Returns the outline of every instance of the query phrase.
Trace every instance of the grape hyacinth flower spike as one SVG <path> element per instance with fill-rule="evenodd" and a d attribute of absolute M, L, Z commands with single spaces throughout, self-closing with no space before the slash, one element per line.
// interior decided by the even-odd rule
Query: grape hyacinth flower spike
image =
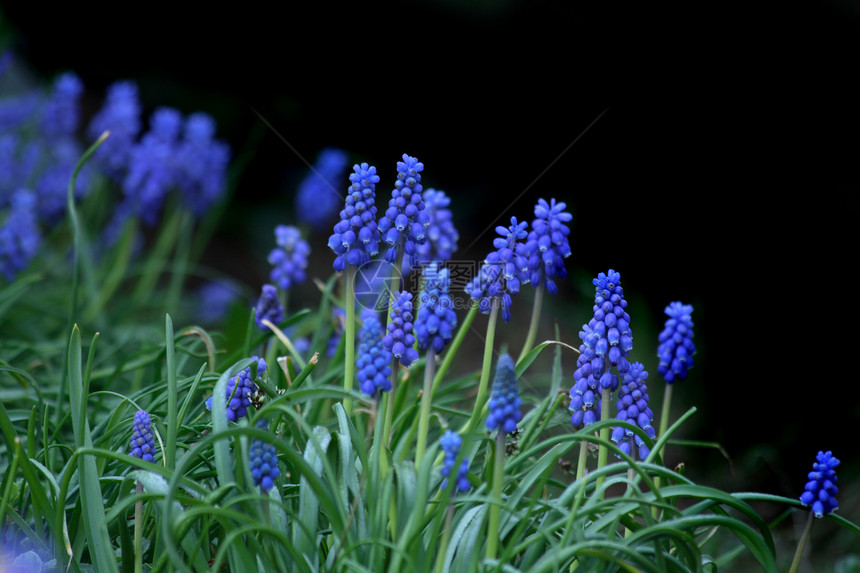
<path fill-rule="evenodd" d="M 390 320 L 387 326 L 387 333 L 383 338 L 383 344 L 386 349 L 391 352 L 394 358 L 398 359 L 403 366 L 408 367 L 419 358 L 418 352 L 413 347 L 415 340 L 413 333 L 413 313 L 412 294 L 406 290 L 395 293 L 390 314 Z"/>
<path fill-rule="evenodd" d="M 512 433 L 516 431 L 518 422 L 522 419 L 521 407 L 522 403 L 519 393 L 519 389 L 514 361 L 508 354 L 502 354 L 497 361 L 491 396 L 488 404 L 489 414 L 486 424 L 488 431 L 498 430 L 502 434 Z"/>
<path fill-rule="evenodd" d="M 388 208 L 379 221 L 379 233 L 389 247 L 385 254 L 385 260 L 390 263 L 396 263 L 398 256 L 398 251 L 402 248 L 402 254 L 412 257 L 417 254 L 419 246 L 426 242 L 426 230 L 430 225 L 430 217 L 425 211 L 426 206 L 422 198 L 421 173 L 425 166 L 414 157 L 403 153 L 402 160 L 397 162 L 397 177 Z"/>
<path fill-rule="evenodd" d="M 430 188 L 424 191 L 422 196 L 430 223 L 426 231 L 426 241 L 418 246 L 417 252 L 410 262 L 412 268 L 432 261 L 443 262 L 450 260 L 458 246 L 459 234 L 453 223 L 453 214 L 449 207 L 451 200 L 444 191 Z"/>
<path fill-rule="evenodd" d="M 252 438 L 249 449 L 249 464 L 254 485 L 259 486 L 264 493 L 267 492 L 274 487 L 274 481 L 279 477 L 280 473 L 277 457 L 277 449 L 272 443 L 258 438 Z M 260 419 L 256 424 L 258 428 L 264 429 L 268 429 L 268 422 L 264 419 Z"/>
<path fill-rule="evenodd" d="M 280 324 L 284 319 L 284 311 L 278 293 L 277 287 L 270 284 L 265 284 L 262 288 L 261 294 L 255 307 L 255 322 L 260 330 L 267 331 L 268 327 L 263 322 L 265 319 L 275 325 Z"/>
<path fill-rule="evenodd" d="M 251 374 L 251 367 L 249 366 L 234 376 L 228 379 L 225 399 L 227 403 L 226 416 L 228 421 L 234 422 L 247 415 L 247 409 L 252 403 L 252 397 L 257 392 L 258 388 Z M 267 364 L 264 359 L 255 356 L 251 359 L 256 361 L 256 376 L 261 378 L 267 370 Z M 212 410 L 212 397 L 210 396 L 206 402 L 207 409 Z"/>
<path fill-rule="evenodd" d="M 145 410 L 138 410 L 134 416 L 132 434 L 129 449 L 129 455 L 149 462 L 154 462 L 155 446 L 155 439 L 150 416 Z"/>
<path fill-rule="evenodd" d="M 820 518 L 838 508 L 838 503 L 835 496 L 838 492 L 836 484 L 837 478 L 835 470 L 840 464 L 840 460 L 834 457 L 831 451 L 819 451 L 813 464 L 813 469 L 808 475 L 808 481 L 800 498 L 801 503 L 805 506 L 810 506 L 815 517 Z"/>
<path fill-rule="evenodd" d="M 438 263 L 434 262 L 423 268 L 424 286 L 419 299 L 419 307 L 414 327 L 419 350 L 426 350 L 431 346 L 436 354 L 441 353 L 445 346 L 451 339 L 457 324 L 457 317 L 453 307 L 453 302 L 448 291 L 450 282 L 448 269 L 439 269 Z"/>
<path fill-rule="evenodd" d="M 563 202 L 557 202 L 553 197 L 548 204 L 545 199 L 540 199 L 534 210 L 535 217 L 527 241 L 529 257 L 528 265 L 530 276 L 530 283 L 536 288 L 545 285 L 549 293 L 555 295 L 558 289 L 554 279 L 567 277 L 564 259 L 570 256 L 571 250 L 568 239 L 570 231 L 567 225 L 572 219 L 572 215 L 564 210 L 567 205 Z"/>
<path fill-rule="evenodd" d="M 456 486 L 454 490 L 454 495 L 458 492 L 463 493 L 467 492 L 470 488 L 470 483 L 468 479 L 468 474 L 469 462 L 468 458 L 464 458 L 460 465 L 459 470 L 455 471 L 455 464 L 461 448 L 462 442 L 462 438 L 456 433 L 449 429 L 445 432 L 440 441 L 441 447 L 444 453 L 443 466 L 441 470 L 441 474 L 444 478 L 440 486 L 443 490 L 447 487 L 449 478 L 453 476 L 456 481 Z"/>
<path fill-rule="evenodd" d="M 653 440 L 657 435 L 652 425 L 653 413 L 648 406 L 649 398 L 645 382 L 649 374 L 641 363 L 634 362 L 628 371 L 622 375 L 622 380 L 616 405 L 617 412 L 616 419 L 627 421 L 638 426 Z M 619 449 L 626 454 L 632 456 L 635 451 L 641 461 L 646 459 L 650 451 L 642 438 L 631 430 L 618 426 L 613 428 L 611 437 L 612 441 L 619 445 Z"/>
<path fill-rule="evenodd" d="M 273 267 L 270 272 L 270 281 L 286 293 L 293 285 L 303 283 L 306 277 L 305 271 L 308 265 L 308 257 L 311 251 L 309 244 L 301 236 L 299 229 L 293 226 L 279 225 L 274 230 L 277 247 L 270 251 L 267 260 Z"/>
<path fill-rule="evenodd" d="M 304 220 L 316 231 L 320 231 L 331 223 L 332 218 L 336 217 L 341 202 L 336 183 L 341 178 L 348 167 L 348 154 L 343 150 L 333 147 L 326 147 L 319 152 L 312 168 L 299 185 L 295 198 L 295 209 L 297 213 L 301 213 Z"/>
<path fill-rule="evenodd" d="M 360 340 L 356 365 L 356 374 L 361 390 L 366 394 L 372 397 L 379 397 L 378 392 L 389 392 L 391 388 L 391 370 L 392 354 L 383 346 L 384 329 L 375 311 L 366 309 L 362 314 L 363 325 L 359 335 Z"/>
<path fill-rule="evenodd" d="M 693 367 L 693 356 L 696 352 L 696 348 L 693 342 L 693 322 L 691 316 L 694 308 L 690 305 L 685 305 L 675 300 L 665 308 L 665 313 L 668 317 L 663 330 L 660 334 L 657 355 L 659 359 L 658 372 L 668 384 L 687 378 L 688 370 Z"/>
<path fill-rule="evenodd" d="M 376 221 L 375 187 L 379 180 L 375 167 L 363 163 L 354 165 L 353 172 L 349 177 L 351 183 L 346 196 L 344 209 L 340 213 L 340 219 L 334 226 L 333 233 L 329 238 L 328 245 L 336 256 L 333 267 L 336 272 L 343 271 L 347 265 L 359 266 L 368 262 L 378 253 L 380 236 Z"/>

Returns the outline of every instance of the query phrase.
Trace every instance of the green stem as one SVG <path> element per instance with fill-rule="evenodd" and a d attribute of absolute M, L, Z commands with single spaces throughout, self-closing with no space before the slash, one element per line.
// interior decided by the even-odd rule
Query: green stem
<path fill-rule="evenodd" d="M 447 552 L 447 548 L 450 541 L 452 525 L 453 525 L 454 507 L 453 505 L 449 505 L 446 512 L 445 525 L 443 531 L 443 535 L 436 558 L 436 564 L 435 573 L 442 573 L 444 566 L 444 557 Z"/>
<path fill-rule="evenodd" d="M 486 403 L 493 358 L 494 338 L 499 311 L 500 300 L 494 299 L 490 313 L 486 333 L 481 375 L 474 408 L 472 415 L 465 427 L 467 433 L 471 433 L 477 426 L 483 414 L 483 409 Z"/>
<path fill-rule="evenodd" d="M 462 323 L 459 327 L 456 335 L 449 346 L 441 363 L 436 371 L 433 383 L 433 394 L 437 391 L 440 384 L 458 351 L 468 331 L 471 324 L 479 311 L 477 305 L 473 305 L 465 317 Z"/>
<path fill-rule="evenodd" d="M 672 398 L 672 394 L 673 384 L 666 384 L 663 400 L 658 436 L 663 436 L 668 428 L 668 423 Z M 662 461 L 665 446 L 659 450 L 659 455 Z"/>
<path fill-rule="evenodd" d="M 142 500 L 138 500 L 135 505 L 134 543 L 134 554 L 135 558 L 134 565 L 134 569 L 135 573 L 142 573 L 142 537 L 143 529 L 142 525 L 143 513 L 143 504 Z M 139 494 L 143 492 L 143 487 L 142 483 L 137 481 L 136 492 Z"/>
<path fill-rule="evenodd" d="M 789 573 L 797 573 L 805 547 L 809 539 L 812 525 L 814 520 L 814 515 L 810 510 L 806 525 L 800 538 L 798 544 L 794 557 L 789 570 Z"/>
<path fill-rule="evenodd" d="M 611 391 L 607 388 L 603 388 L 601 398 L 601 420 L 608 420 L 610 417 L 610 399 Z M 598 453 L 598 461 L 597 470 L 601 469 L 606 466 L 608 458 L 608 448 L 601 443 Z M 609 441 L 610 426 L 605 426 L 600 429 L 599 435 L 602 441 Z M 597 480 L 597 488 L 599 489 L 606 477 L 601 475 Z"/>
<path fill-rule="evenodd" d="M 532 348 L 537 334 L 538 326 L 540 319 L 540 315 L 545 287 L 542 283 L 535 290 L 532 314 L 530 324 L 523 347 L 517 361 L 518 364 Z"/>
<path fill-rule="evenodd" d="M 588 443 L 585 439 L 580 442 L 580 448 L 578 461 L 577 465 L 576 480 L 577 481 L 581 480 L 585 475 L 586 464 L 587 458 L 587 445 Z"/>
<path fill-rule="evenodd" d="M 433 379 L 436 358 L 434 348 L 431 346 L 427 351 L 426 355 L 423 390 L 421 399 L 418 426 L 418 430 L 415 459 L 415 468 L 419 467 L 426 448 L 429 419 L 432 401 Z"/>
<path fill-rule="evenodd" d="M 345 309 L 346 315 L 344 333 L 345 346 L 344 371 L 344 389 L 348 391 L 352 390 L 355 373 L 355 336 L 356 332 L 355 309 L 355 267 L 351 265 L 347 265 L 346 273 L 345 296 Z M 352 400 L 348 397 L 344 399 L 344 408 L 348 416 L 352 413 Z"/>
<path fill-rule="evenodd" d="M 394 358 L 391 366 L 392 370 L 391 379 L 391 390 L 387 392 L 383 434 L 384 441 L 384 447 L 387 447 L 390 442 L 390 434 L 393 416 L 395 397 L 395 393 L 400 362 L 399 358 Z"/>
<path fill-rule="evenodd" d="M 496 559 L 499 540 L 500 515 L 502 500 L 502 493 L 505 450 L 505 433 L 500 430 L 497 433 L 495 443 L 495 452 L 492 487 L 492 502 L 489 507 L 489 517 L 486 556 L 489 559 Z"/>

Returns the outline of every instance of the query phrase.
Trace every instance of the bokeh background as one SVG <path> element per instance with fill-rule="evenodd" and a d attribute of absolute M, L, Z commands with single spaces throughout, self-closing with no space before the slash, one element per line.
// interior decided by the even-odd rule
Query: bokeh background
<path fill-rule="evenodd" d="M 699 408 L 682 437 L 717 443 L 723 448 L 669 449 L 668 463 L 684 462 L 694 479 L 719 486 L 797 496 L 817 450 L 830 449 L 843 460 L 841 511 L 855 522 L 860 515 L 856 429 L 860 415 L 855 389 L 854 283 L 858 134 L 856 60 L 860 47 L 860 6 L 848 1 L 638 5 L 550 1 L 392 2 L 253 4 L 203 9 L 164 3 L 130 11 L 7 1 L 0 6 L 0 37 L 38 79 L 71 69 L 83 79 L 90 113 L 99 108 L 106 86 L 119 79 L 136 79 L 147 111 L 163 105 L 211 114 L 245 168 L 204 262 L 257 289 L 266 279 L 274 225 L 302 222 L 292 203 L 296 188 L 321 148 L 335 146 L 379 168 L 383 198 L 393 183 L 396 161 L 406 152 L 425 163 L 423 185 L 447 191 L 460 235 L 459 260 L 481 260 L 491 247 L 493 227 L 513 216 L 530 221 L 536 199 L 556 197 L 573 213 L 569 280 L 547 304 L 539 338 L 553 338 L 556 322 L 564 341 L 578 346 L 576 334 L 591 312 L 590 278 L 612 267 L 620 272 L 631 310 L 635 355 L 651 372 L 652 404 L 658 407 L 663 385 L 656 372 L 655 353 L 665 305 L 676 299 L 694 305 L 698 355 L 690 378 L 675 388 L 673 409 Z M 531 292 L 524 290 L 510 325 L 501 325 L 496 339 L 516 350 L 531 307 Z M 328 277 L 331 271 L 325 233 L 312 234 L 311 276 Z M 316 290 L 309 284 L 298 297 L 312 306 Z M 575 355 L 565 354 L 565 381 L 571 379 Z"/>

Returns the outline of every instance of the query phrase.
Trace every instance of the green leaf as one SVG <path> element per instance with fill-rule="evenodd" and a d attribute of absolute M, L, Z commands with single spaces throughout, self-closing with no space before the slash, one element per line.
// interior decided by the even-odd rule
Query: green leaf
<path fill-rule="evenodd" d="M 315 492 L 304 475 L 300 477 L 299 492 L 299 506 L 298 519 L 293 534 L 293 543 L 298 553 L 311 557 L 316 568 L 318 555 L 314 548 L 316 544 L 315 540 L 319 526 L 319 507 L 320 503 Z M 313 428 L 313 433 L 308 441 L 304 456 L 306 462 L 317 476 L 322 475 L 323 461 L 332 436 L 326 427 L 317 426 Z"/>

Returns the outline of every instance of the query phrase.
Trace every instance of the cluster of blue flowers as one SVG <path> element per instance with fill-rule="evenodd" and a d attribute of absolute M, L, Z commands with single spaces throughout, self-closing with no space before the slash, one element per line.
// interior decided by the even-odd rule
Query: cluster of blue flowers
<path fill-rule="evenodd" d="M 413 333 L 412 294 L 407 291 L 398 291 L 394 296 L 390 312 L 390 316 L 387 328 L 387 332 L 383 338 L 383 345 L 403 366 L 408 367 L 419 358 L 417 350 L 413 347 L 415 340 Z"/>
<path fill-rule="evenodd" d="M 509 323 L 511 316 L 512 296 L 519 293 L 521 285 L 529 283 L 528 262 L 528 247 L 524 241 L 527 237 L 527 222 L 518 222 L 516 217 L 512 217 L 510 227 L 496 226 L 496 232 L 501 236 L 494 239 L 493 245 L 496 249 L 487 256 L 478 273 L 466 286 L 465 290 L 470 297 L 478 302 L 480 313 L 488 314 L 494 305 L 500 305 L 502 319 Z"/>
<path fill-rule="evenodd" d="M 372 397 L 378 397 L 378 393 L 391 391 L 391 371 L 392 355 L 390 351 L 383 343 L 385 330 L 379 320 L 377 313 L 371 309 L 364 309 L 361 315 L 363 325 L 359 334 L 359 344 L 356 363 L 356 376 L 362 391 Z"/>
<path fill-rule="evenodd" d="M 268 261 L 273 267 L 270 272 L 270 281 L 283 291 L 288 291 L 292 285 L 303 283 L 306 277 L 305 271 L 308 265 L 308 258 L 311 252 L 310 245 L 302 238 L 300 230 L 293 226 L 279 225 L 275 228 L 276 248 L 269 252 Z"/>
<path fill-rule="evenodd" d="M 316 231 L 322 230 L 328 226 L 336 215 L 342 202 L 337 182 L 347 170 L 349 157 L 345 151 L 334 147 L 327 147 L 320 151 L 311 170 L 300 183 L 295 196 L 295 211 L 302 214 L 304 220 Z"/>
<path fill-rule="evenodd" d="M 426 350 L 431 347 L 438 355 L 453 336 L 453 332 L 457 324 L 457 317 L 448 291 L 450 282 L 448 269 L 439 269 L 438 263 L 434 262 L 423 268 L 424 286 L 419 299 L 419 308 L 414 326 L 415 333 L 419 350 Z"/>
<path fill-rule="evenodd" d="M 813 469 L 808 475 L 808 481 L 799 499 L 804 506 L 810 506 L 815 516 L 820 518 L 838 508 L 838 503 L 835 496 L 838 492 L 835 468 L 840 465 L 840 461 L 832 455 L 831 451 L 819 451 L 813 464 Z"/>
<path fill-rule="evenodd" d="M 441 471 L 443 478 L 441 485 L 443 490 L 447 487 L 448 481 L 455 469 L 456 460 L 461 448 L 462 442 L 462 438 L 456 433 L 447 429 L 439 442 L 444 453 L 443 465 Z M 454 493 L 460 492 L 465 494 L 470 488 L 470 483 L 468 479 L 468 474 L 469 462 L 468 458 L 464 458 L 460 465 L 459 469 L 456 473 L 456 486 Z"/>
<path fill-rule="evenodd" d="M 629 370 L 623 374 L 616 404 L 617 413 L 616 418 L 636 425 L 643 430 L 653 440 L 656 436 L 656 432 L 652 425 L 653 413 L 649 406 L 649 397 L 645 382 L 649 374 L 640 362 L 635 362 L 630 365 Z M 628 455 L 636 452 L 640 460 L 644 460 L 648 455 L 650 451 L 642 438 L 629 429 L 618 426 L 613 429 L 611 438 L 619 447 L 621 451 Z"/>
<path fill-rule="evenodd" d="M 659 343 L 657 354 L 659 358 L 658 373 L 670 384 L 677 380 L 682 380 L 686 378 L 689 370 L 693 365 L 693 356 L 696 352 L 696 348 L 693 342 L 693 322 L 691 316 L 694 308 L 690 305 L 685 305 L 680 302 L 676 301 L 669 304 L 665 309 L 665 314 L 669 317 L 666 321 L 663 331 L 659 335 Z"/>
<path fill-rule="evenodd" d="M 256 378 L 252 378 L 251 367 L 247 367 L 236 375 L 228 379 L 225 398 L 227 407 L 226 412 L 227 421 L 234 422 L 246 416 L 248 408 L 251 404 L 251 398 L 256 392 L 258 388 L 255 382 Z M 268 368 L 265 359 L 255 356 L 251 359 L 256 361 L 256 377 L 262 377 Z M 212 410 L 212 396 L 206 400 L 206 407 Z"/>
<path fill-rule="evenodd" d="M 276 447 L 270 442 L 255 437 L 251 440 L 248 453 L 250 469 L 254 485 L 260 487 L 263 492 L 267 492 L 274 487 L 274 482 L 280 475 L 278 464 Z M 268 423 L 264 418 L 257 421 L 256 427 L 263 429 L 268 429 Z"/>
<path fill-rule="evenodd" d="M 564 211 L 566 204 L 562 202 L 558 202 L 553 198 L 549 203 L 541 197 L 534 209 L 535 218 L 532 224 L 532 229 L 527 236 L 528 267 L 530 283 L 536 288 L 544 284 L 548 292 L 553 295 L 557 294 L 558 288 L 554 278 L 565 278 L 567 274 L 564 261 L 571 253 L 568 237 L 570 231 L 567 225 L 572 219 L 572 215 Z"/>
<path fill-rule="evenodd" d="M 425 166 L 415 158 L 403 153 L 402 161 L 397 162 L 397 177 L 388 208 L 379 221 L 378 228 L 381 236 L 389 246 L 385 254 L 385 260 L 392 264 L 396 261 L 398 249 L 402 248 L 405 255 L 413 257 L 417 254 L 419 246 L 426 242 L 426 230 L 430 225 L 430 217 L 425 211 L 425 204 L 422 198 L 421 172 Z"/>
<path fill-rule="evenodd" d="M 426 230 L 426 241 L 418 245 L 416 255 L 403 263 L 413 268 L 433 261 L 442 262 L 450 260 L 458 246 L 459 234 L 453 223 L 453 214 L 449 207 L 451 201 L 444 191 L 430 188 L 424 191 L 422 195 L 425 206 L 425 212 L 429 219 L 429 224 Z"/>
<path fill-rule="evenodd" d="M 269 284 L 264 284 L 261 290 L 261 294 L 255 307 L 255 323 L 260 330 L 269 331 L 268 327 L 262 321 L 267 320 L 276 326 L 284 320 L 284 311 L 276 286 Z"/>
<path fill-rule="evenodd" d="M 516 431 L 518 422 L 522 419 L 521 400 L 514 361 L 509 354 L 502 354 L 497 361 L 495 375 L 490 399 L 488 403 L 489 414 L 486 424 L 488 431 L 498 430 L 505 433 L 511 433 Z"/>
<path fill-rule="evenodd" d="M 350 176 L 351 185 L 346 197 L 344 209 L 339 212 L 340 219 L 334 226 L 333 232 L 328 241 L 328 246 L 336 255 L 333 265 L 334 271 L 341 272 L 347 265 L 358 266 L 368 263 L 379 251 L 380 235 L 376 220 L 375 187 L 379 180 L 375 167 L 363 163 L 354 165 L 353 172 Z"/>
<path fill-rule="evenodd" d="M 571 422 L 575 428 L 587 426 L 600 419 L 601 393 L 603 389 L 615 391 L 619 384 L 619 375 L 627 372 L 631 368 L 627 358 L 632 347 L 632 333 L 629 326 L 630 318 L 626 311 L 627 302 L 623 297 L 623 290 L 620 284 L 620 273 L 611 269 L 606 273 L 601 273 L 592 281 L 595 287 L 595 296 L 592 317 L 579 333 L 582 342 L 574 376 L 574 384 L 570 392 L 571 401 L 569 408 L 573 412 Z"/>
<path fill-rule="evenodd" d="M 131 439 L 129 446 L 129 455 L 150 462 L 154 462 L 155 446 L 155 439 L 150 416 L 145 410 L 138 410 L 134 415 Z"/>

